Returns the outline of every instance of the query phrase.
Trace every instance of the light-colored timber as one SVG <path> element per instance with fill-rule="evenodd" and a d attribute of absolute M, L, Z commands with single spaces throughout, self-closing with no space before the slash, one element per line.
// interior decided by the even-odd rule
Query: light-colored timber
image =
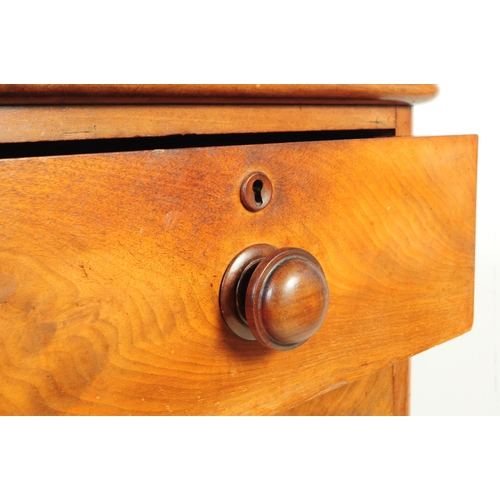
<path fill-rule="evenodd" d="M 186 415 L 266 415 L 282 413 L 328 391 L 367 376 L 468 331 L 472 327 L 473 307 L 477 136 L 423 138 L 410 137 L 241 146 L 0 160 L 1 213 L 0 217 L 0 412 L 7 414 L 117 415 L 133 414 Z M 259 243 L 303 248 L 315 256 L 325 270 L 330 292 L 329 310 L 321 329 L 299 349 L 276 353 L 229 333 L 222 322 L 218 308 L 218 288 L 228 263 L 242 248 Z M 266 209 L 254 214 L 244 209 L 239 199 L 240 182 L 249 172 L 259 169 L 267 174 L 274 184 L 273 200 Z"/>

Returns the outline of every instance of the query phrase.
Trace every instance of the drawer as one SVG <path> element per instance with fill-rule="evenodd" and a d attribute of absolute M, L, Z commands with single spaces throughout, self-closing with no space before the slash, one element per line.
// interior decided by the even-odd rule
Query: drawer
<path fill-rule="evenodd" d="M 477 136 L 421 138 L 387 138 L 177 149 L 0 160 L 0 186 L 2 193 L 0 223 L 0 414 L 170 414 L 174 415 L 275 414 L 386 367 L 470 330 L 473 318 L 475 215 Z M 321 326 L 308 341 L 296 349 L 277 351 L 234 335 L 226 326 L 219 308 L 220 283 L 229 264 L 242 250 L 257 244 L 300 248 L 312 254 L 322 266 L 329 290 L 328 309 Z M 252 172 L 264 173 L 271 183 L 273 196 L 266 208 L 253 212 L 243 207 L 240 194 L 241 182 Z"/>

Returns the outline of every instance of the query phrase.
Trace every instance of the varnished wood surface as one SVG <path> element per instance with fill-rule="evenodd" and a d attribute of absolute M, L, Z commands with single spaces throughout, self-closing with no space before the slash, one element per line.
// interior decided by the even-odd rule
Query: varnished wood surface
<path fill-rule="evenodd" d="M 393 365 L 393 414 L 396 416 L 410 416 L 411 386 L 411 359 L 409 358 Z M 412 135 L 412 108 L 405 106 L 398 106 L 396 109 L 396 135 L 403 137 Z"/>
<path fill-rule="evenodd" d="M 219 301 L 221 314 L 229 330 L 243 339 L 257 341 L 266 348 L 284 351 L 297 348 L 310 338 L 322 324 L 328 307 L 328 288 L 324 274 L 319 263 L 310 253 L 298 248 L 285 248 L 279 249 L 269 244 L 259 244 L 247 248 L 232 260 L 225 272 L 220 286 Z"/>
<path fill-rule="evenodd" d="M 0 106 L 0 143 L 67 140 L 165 136 L 179 134 L 211 134 L 327 130 L 342 130 L 395 129 L 395 108 L 391 106 L 327 106 L 307 105 L 303 106 L 249 105 L 225 105 L 221 106 L 199 105 L 182 106 L 176 105 L 100 105 L 93 106 L 60 105 L 56 106 Z"/>
<path fill-rule="evenodd" d="M 412 136 L 412 108 L 408 106 L 395 106 L 396 130 L 396 135 L 404 137 L 405 136 Z"/>
<path fill-rule="evenodd" d="M 411 385 L 410 381 L 411 375 L 411 359 L 407 359 L 393 365 L 393 388 L 394 410 L 393 412 L 395 416 L 406 416 L 410 415 L 411 390 L 410 392 Z"/>
<path fill-rule="evenodd" d="M 317 394 L 361 378 L 469 330 L 472 323 L 475 220 L 476 136 L 380 139 L 313 143 L 281 144 L 4 160 L 0 161 L 1 208 L 0 213 L 0 412 L 9 414 L 277 414 L 309 400 Z M 236 337 L 225 329 L 218 310 L 218 287 L 226 267 L 237 252 L 255 243 L 300 247 L 312 253 L 324 268 L 330 291 L 330 306 L 324 324 L 308 342 L 292 352 L 275 352 Z M 249 213 L 239 201 L 239 183 L 251 170 L 263 170 L 274 183 L 273 201 L 263 212 Z"/>
<path fill-rule="evenodd" d="M 273 251 L 261 261 L 251 276 L 245 300 L 246 319 L 249 327 L 255 338 L 268 347 L 280 350 L 295 348 L 307 341 L 320 327 L 326 315 L 328 306 L 328 286 L 320 264 L 310 253 L 298 248 L 282 248 Z"/>
<path fill-rule="evenodd" d="M 263 103 L 335 103 L 364 104 L 368 103 L 405 104 L 414 104 L 427 101 L 437 95 L 438 86 L 430 84 L 361 84 L 353 85 L 341 84 L 283 85 L 261 84 L 247 84 L 207 85 L 201 84 L 171 85 L 32 85 L 0 84 L 0 105 L 9 104 L 79 104 L 112 103 L 118 104 L 133 103 L 176 103 L 180 104 L 193 103 L 246 103 L 250 104 Z"/>
<path fill-rule="evenodd" d="M 302 404 L 280 414 L 285 416 L 409 416 L 409 384 L 410 360 L 404 360 L 380 371 L 318 396 Z"/>
<path fill-rule="evenodd" d="M 390 377 L 390 369 L 386 369 L 384 378 L 379 372 L 315 398 L 304 404 L 285 413 L 285 415 L 384 415 L 407 416 L 410 414 L 410 370 L 411 362 L 409 358 L 392 366 L 392 384 L 388 383 L 388 377 Z M 398 105 L 395 109 L 396 113 L 396 124 L 395 131 L 397 136 L 411 136 L 412 130 L 412 118 L 411 107 Z M 368 390 L 360 390 L 361 387 L 368 387 Z"/>
<path fill-rule="evenodd" d="M 392 367 L 388 367 L 373 374 L 316 397 L 307 402 L 281 413 L 282 416 L 393 416 L 393 376 Z"/>

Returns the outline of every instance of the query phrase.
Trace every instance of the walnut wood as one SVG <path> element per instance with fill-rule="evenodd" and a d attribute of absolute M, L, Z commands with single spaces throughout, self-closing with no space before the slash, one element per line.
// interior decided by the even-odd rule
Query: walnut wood
<path fill-rule="evenodd" d="M 473 304 L 477 136 L 429 138 L 399 138 L 158 151 L 4 160 L 0 161 L 1 208 L 0 213 L 0 412 L 12 414 L 276 414 L 346 382 L 352 382 L 471 329 Z M 271 351 L 227 333 L 220 316 L 217 295 L 223 272 L 238 250 L 259 242 L 303 248 L 319 258 L 330 289 L 329 311 L 320 330 L 299 349 L 284 353 Z M 271 204 L 261 212 L 249 213 L 238 198 L 241 180 L 257 166 L 267 174 L 276 188 Z"/>
<path fill-rule="evenodd" d="M 314 102 L 329 103 L 358 103 L 414 104 L 427 101 L 437 95 L 438 89 L 436 85 L 389 84 L 355 85 L 336 84 L 316 85 L 275 85 L 269 84 L 199 85 L 34 85 L 0 84 L 0 104 L 45 104 L 49 103 L 84 104 L 109 103 L 122 104 L 131 103 L 229 103 L 290 103 L 301 104 Z"/>
<path fill-rule="evenodd" d="M 277 248 L 267 244 L 257 244 L 249 247 L 238 254 L 229 264 L 221 281 L 219 296 L 219 304 L 222 318 L 231 332 L 246 340 L 257 340 L 249 329 L 246 317 L 246 311 L 245 307 L 247 291 L 251 276 L 260 262 L 268 255 Z"/>
<path fill-rule="evenodd" d="M 109 105 L 81 106 L 56 104 L 58 106 L 0 106 L 0 143 L 67 140 L 166 136 L 180 134 L 210 134 L 329 130 L 366 130 L 395 129 L 395 106 L 337 106 L 231 105 L 218 106 L 208 105 Z"/>
<path fill-rule="evenodd" d="M 240 198 L 244 207 L 252 212 L 256 212 L 266 208 L 272 198 L 272 184 L 268 177 L 263 172 L 253 172 L 245 178 L 241 184 L 240 193 Z"/>
<path fill-rule="evenodd" d="M 392 388 L 393 380 L 392 367 L 388 367 L 375 373 L 314 398 L 307 402 L 280 413 L 283 416 L 393 416 L 393 393 Z"/>
<path fill-rule="evenodd" d="M 320 263 L 309 253 L 301 249 L 293 248 L 278 249 L 268 244 L 257 244 L 245 249 L 233 259 L 226 270 L 222 279 L 219 296 L 219 303 L 222 316 L 229 329 L 238 336 L 247 340 L 256 340 L 265 347 L 277 350 L 290 350 L 298 347 L 311 337 L 322 324 L 328 308 L 328 286 Z"/>
<path fill-rule="evenodd" d="M 285 350 L 296 348 L 311 338 L 323 322 L 328 308 L 328 286 L 321 265 L 309 252 L 295 248 L 275 249 L 260 262 L 250 278 L 245 300 L 246 319 L 252 333 L 260 343 L 272 349 Z"/>

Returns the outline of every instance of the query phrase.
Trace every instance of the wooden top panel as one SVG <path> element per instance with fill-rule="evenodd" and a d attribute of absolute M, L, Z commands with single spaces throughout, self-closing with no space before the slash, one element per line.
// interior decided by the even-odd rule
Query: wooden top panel
<path fill-rule="evenodd" d="M 34 85 L 14 84 L 0 84 L 0 105 L 23 104 L 102 104 L 107 103 L 120 104 L 133 103 L 137 104 L 166 103 L 266 103 L 299 104 L 315 103 L 336 104 L 405 104 L 412 105 L 430 100 L 438 94 L 438 86 L 431 84 L 319 84 L 303 85 L 246 84 L 214 85 L 202 84 L 170 85 L 140 85 L 130 84 L 122 85 L 38 84 Z"/>

